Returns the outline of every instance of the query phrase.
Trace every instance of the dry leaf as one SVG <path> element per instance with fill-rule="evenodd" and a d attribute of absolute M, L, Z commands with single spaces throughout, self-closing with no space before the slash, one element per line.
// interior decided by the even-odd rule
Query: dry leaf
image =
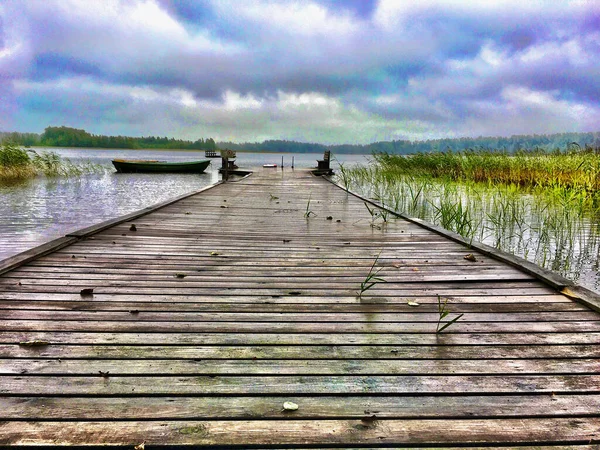
<path fill-rule="evenodd" d="M 218 252 L 214 251 L 209 254 L 212 256 L 218 256 L 219 254 Z"/>
<path fill-rule="evenodd" d="M 283 407 L 284 410 L 287 411 L 293 411 L 298 410 L 299 406 L 295 403 L 291 402 L 284 402 Z"/>
<path fill-rule="evenodd" d="M 183 273 L 177 273 L 173 276 L 180 279 L 181 279 L 185 278 L 187 275 Z"/>
<path fill-rule="evenodd" d="M 143 442 L 135 446 L 134 445 L 134 450 L 145 450 L 145 441 L 143 441 Z"/>
<path fill-rule="evenodd" d="M 399 263 L 394 263 L 393 262 L 392 267 L 399 268 L 403 266 Z"/>
<path fill-rule="evenodd" d="M 468 254 L 464 256 L 464 259 L 472 262 L 476 262 L 477 261 L 476 257 L 472 254 Z"/>
<path fill-rule="evenodd" d="M 415 301 L 407 301 L 407 303 L 409 306 L 416 307 L 420 306 L 420 303 L 419 303 Z"/>
<path fill-rule="evenodd" d="M 130 228 L 128 229 L 131 231 L 137 231 L 137 228 L 135 224 L 131 224 Z"/>
<path fill-rule="evenodd" d="M 93 296 L 93 288 L 85 288 L 81 290 L 80 293 L 81 296 Z"/>

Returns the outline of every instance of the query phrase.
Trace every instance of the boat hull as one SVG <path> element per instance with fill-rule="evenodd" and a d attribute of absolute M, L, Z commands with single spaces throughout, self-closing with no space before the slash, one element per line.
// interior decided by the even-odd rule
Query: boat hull
<path fill-rule="evenodd" d="M 149 161 L 113 160 L 112 162 L 117 172 L 122 173 L 200 173 L 204 172 L 211 162 L 210 160 L 204 160 L 185 162 L 173 162 Z"/>

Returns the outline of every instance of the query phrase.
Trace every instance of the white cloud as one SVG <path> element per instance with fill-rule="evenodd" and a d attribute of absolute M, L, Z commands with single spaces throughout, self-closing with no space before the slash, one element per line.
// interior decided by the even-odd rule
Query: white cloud
<path fill-rule="evenodd" d="M 279 2 L 271 0 L 257 0 L 240 2 L 235 0 L 233 1 L 219 1 L 214 4 L 219 10 L 226 14 L 236 16 L 242 21 L 250 21 L 254 26 L 261 24 L 258 28 L 264 33 L 307 36 L 320 35 L 338 39 L 342 36 L 358 31 L 358 23 L 346 12 L 335 14 L 320 4 L 308 1 Z"/>

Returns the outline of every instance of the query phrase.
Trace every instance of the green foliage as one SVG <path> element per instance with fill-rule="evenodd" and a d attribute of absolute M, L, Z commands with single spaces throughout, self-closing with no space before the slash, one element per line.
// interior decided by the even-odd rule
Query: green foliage
<path fill-rule="evenodd" d="M 192 141 L 163 137 L 135 137 L 94 135 L 89 133 L 84 130 L 62 126 L 60 127 L 47 127 L 44 132 L 40 137 L 39 143 L 43 146 L 60 147 L 82 147 L 105 148 L 128 148 L 132 149 L 141 148 L 174 149 L 183 149 L 216 150 L 217 147 L 215 141 L 211 138 Z"/>
<path fill-rule="evenodd" d="M 364 204 L 368 211 L 372 219 L 372 225 L 374 225 L 376 220 L 380 218 L 384 223 L 388 222 L 389 211 L 385 208 L 385 204 L 383 205 L 384 207 L 382 208 L 376 206 L 370 207 L 368 203 L 364 201 Z"/>
<path fill-rule="evenodd" d="M 5 168 L 10 167 L 26 166 L 31 163 L 31 160 L 26 150 L 25 150 L 14 144 L 8 142 L 4 142 L 0 148 L 0 166 Z"/>
<path fill-rule="evenodd" d="M 431 161 L 441 161 L 457 155 L 426 155 L 422 158 L 395 157 L 400 165 L 413 158 L 425 162 L 417 167 L 406 166 L 402 171 L 387 162 L 395 156 L 378 155 L 376 164 L 347 169 L 348 182 L 365 197 L 378 198 L 395 210 L 437 224 L 462 235 L 468 242 L 479 241 L 525 258 L 541 266 L 558 272 L 571 279 L 577 280 L 582 273 L 593 272 L 600 249 L 600 191 L 588 188 L 597 181 L 596 169 L 600 155 L 573 145 L 566 150 L 552 153 L 522 152 L 517 155 L 503 155 L 502 158 L 517 160 L 528 170 L 537 166 L 557 175 L 556 179 L 547 179 L 532 186 L 491 181 L 479 182 L 462 178 L 454 180 L 447 176 L 435 178 L 424 169 L 419 169 L 429 163 L 430 170 L 443 170 Z M 498 161 L 498 152 L 488 152 L 495 163 L 489 163 L 482 157 L 479 163 L 483 168 L 508 166 L 509 162 Z M 563 181 L 568 171 L 579 173 L 579 178 L 574 177 L 569 185 Z M 534 158 L 535 164 L 523 160 Z"/>
<path fill-rule="evenodd" d="M 307 202 L 306 209 L 304 215 L 304 217 L 308 219 L 309 218 L 313 215 L 316 216 L 316 215 L 311 209 L 310 211 L 311 195 L 310 193 Z"/>
<path fill-rule="evenodd" d="M 409 157 L 387 154 L 378 154 L 374 156 L 383 171 L 388 172 L 388 177 L 396 177 L 400 175 L 415 176 L 425 176 L 456 181 L 468 181 L 498 184 L 513 184 L 527 188 L 561 186 L 567 188 L 593 192 L 600 190 L 600 148 L 589 147 L 582 149 L 571 145 L 565 150 L 551 153 L 535 149 L 529 151 L 521 150 L 513 154 L 501 151 L 485 150 L 469 150 L 461 152 L 439 152 L 413 155 Z"/>
<path fill-rule="evenodd" d="M 348 144 L 336 145 L 328 145 L 280 140 L 269 140 L 261 142 L 248 142 L 244 143 L 220 142 L 219 146 L 241 151 L 319 153 L 329 150 L 336 154 L 374 154 L 383 153 L 401 155 L 444 151 L 449 152 L 463 151 L 467 149 L 478 149 L 485 148 L 503 152 L 514 153 L 526 148 L 535 148 L 550 151 L 560 148 L 573 147 L 572 143 L 575 142 L 582 147 L 590 146 L 595 147 L 600 146 L 600 132 L 591 132 L 587 133 L 562 133 L 546 135 L 514 135 L 510 137 L 490 137 L 439 139 L 420 141 L 398 140 L 377 142 L 365 145 Z"/>
<path fill-rule="evenodd" d="M 448 299 L 446 298 L 443 304 L 439 295 L 437 296 L 438 304 L 438 320 L 436 330 L 436 334 L 440 333 L 450 326 L 458 321 L 464 314 L 460 314 L 451 320 L 447 322 L 442 325 L 442 321 L 452 312 L 448 308 Z"/>
<path fill-rule="evenodd" d="M 51 152 L 38 153 L 31 150 L 27 151 L 13 144 L 5 143 L 0 148 L 0 183 L 4 184 L 26 179 L 33 178 L 40 175 L 44 175 L 48 177 L 63 176 L 78 176 L 85 173 L 103 172 L 102 166 L 89 163 L 75 164 L 68 159 L 64 159 L 55 153 Z"/>
<path fill-rule="evenodd" d="M 358 298 L 362 298 L 362 294 L 380 282 L 387 282 L 382 278 L 377 275 L 383 270 L 383 267 L 380 267 L 376 270 L 375 267 L 383 250 L 383 248 L 376 257 L 373 263 L 370 268 L 369 272 L 365 278 L 364 282 L 361 282 L 360 287 L 357 293 Z"/>

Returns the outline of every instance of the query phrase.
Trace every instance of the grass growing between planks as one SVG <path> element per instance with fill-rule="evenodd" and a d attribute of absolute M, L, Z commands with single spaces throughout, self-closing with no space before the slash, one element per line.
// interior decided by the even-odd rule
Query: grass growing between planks
<path fill-rule="evenodd" d="M 104 170 L 101 166 L 89 163 L 79 164 L 74 164 L 69 160 L 61 157 L 55 153 L 51 152 L 38 153 L 32 150 L 26 150 L 10 143 L 4 143 L 0 148 L 0 185 L 33 178 L 40 176 L 54 177 L 61 176 L 79 176 L 84 174 L 101 172 Z"/>
<path fill-rule="evenodd" d="M 345 168 L 344 178 L 338 180 L 346 187 L 376 200 L 397 211 L 434 223 L 463 236 L 468 242 L 479 241 L 525 258 L 543 267 L 554 270 L 569 278 L 577 280 L 580 274 L 585 272 L 600 282 L 597 266 L 597 256 L 600 250 L 600 155 L 596 149 L 581 149 L 572 145 L 567 151 L 544 153 L 540 151 L 520 152 L 514 155 L 489 151 L 471 151 L 460 153 L 437 153 L 406 156 L 377 154 L 373 165 Z"/>
<path fill-rule="evenodd" d="M 383 282 L 387 282 L 378 274 L 383 270 L 383 266 L 376 269 L 375 268 L 378 261 L 383 250 L 383 248 L 376 257 L 370 268 L 369 272 L 361 284 L 357 293 L 357 298 L 362 299 L 364 293 L 373 287 L 378 283 Z"/>

